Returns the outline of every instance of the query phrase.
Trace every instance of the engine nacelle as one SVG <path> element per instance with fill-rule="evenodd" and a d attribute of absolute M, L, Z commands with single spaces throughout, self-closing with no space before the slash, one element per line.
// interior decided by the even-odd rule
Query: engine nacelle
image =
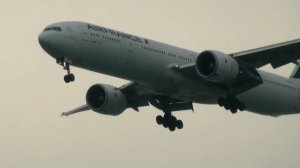
<path fill-rule="evenodd" d="M 198 74 L 199 75 L 204 78 L 205 78 L 210 81 L 220 83 L 229 83 L 236 79 L 236 78 L 239 73 L 239 67 L 237 61 L 232 57 L 221 52 L 217 51 L 204 51 L 198 55 L 198 57 L 196 61 L 196 70 Z"/>
<path fill-rule="evenodd" d="M 127 107 L 127 100 L 124 94 L 117 88 L 110 85 L 100 84 L 95 84 L 88 89 L 86 96 L 86 102 L 90 109 L 96 112 L 103 114 L 109 115 L 113 115 L 113 116 L 121 114 Z"/>

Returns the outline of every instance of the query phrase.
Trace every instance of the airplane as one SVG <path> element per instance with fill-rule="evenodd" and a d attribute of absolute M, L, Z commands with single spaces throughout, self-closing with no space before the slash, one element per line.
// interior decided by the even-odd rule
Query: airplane
<path fill-rule="evenodd" d="M 226 54 L 217 50 L 207 50 L 200 52 L 195 52 L 141 37 L 84 22 L 71 21 L 50 24 L 38 36 L 39 43 L 43 50 L 56 60 L 67 72 L 64 78 L 65 83 L 73 82 L 75 77 L 70 70 L 70 66 L 76 67 L 125 79 L 131 81 L 123 86 L 117 87 L 107 84 L 94 84 L 87 90 L 85 104 L 61 115 L 65 116 L 84 111 L 91 110 L 101 114 L 116 116 L 122 113 L 129 108 L 139 111 L 139 107 L 152 105 L 165 113 L 156 117 L 156 122 L 171 131 L 183 128 L 183 122 L 174 116 L 172 112 L 184 110 L 193 110 L 193 103 L 208 104 L 217 104 L 234 113 L 245 110 L 259 114 L 277 117 L 277 116 L 300 113 L 300 71 L 299 67 L 300 47 L 300 39 L 240 52 Z M 288 78 L 258 69 L 263 66 L 269 64 L 275 69 L 289 63 L 294 63 L 295 67 L 292 74 Z"/>

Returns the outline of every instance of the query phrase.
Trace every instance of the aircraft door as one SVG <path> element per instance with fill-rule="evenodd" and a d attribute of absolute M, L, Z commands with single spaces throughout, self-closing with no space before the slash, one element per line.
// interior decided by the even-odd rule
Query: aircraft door
<path fill-rule="evenodd" d="M 77 39 L 83 42 L 83 41 L 85 42 L 89 41 L 90 37 L 88 32 L 86 30 L 84 26 L 85 25 L 78 24 L 80 25 L 77 25 L 76 29 L 72 30 L 71 31 L 76 38 Z"/>
<path fill-rule="evenodd" d="M 66 33 L 68 38 L 73 39 L 75 41 L 79 40 L 78 39 L 78 31 L 77 33 L 78 29 L 76 28 L 72 28 L 72 27 L 69 23 L 66 28 Z"/>
<path fill-rule="evenodd" d="M 88 42 L 89 40 L 89 36 L 87 32 L 86 31 L 82 31 L 80 32 L 81 40 L 84 42 Z"/>
<path fill-rule="evenodd" d="M 73 39 L 74 37 L 73 36 L 73 32 L 71 26 L 68 24 L 66 28 L 66 31 L 67 37 Z"/>

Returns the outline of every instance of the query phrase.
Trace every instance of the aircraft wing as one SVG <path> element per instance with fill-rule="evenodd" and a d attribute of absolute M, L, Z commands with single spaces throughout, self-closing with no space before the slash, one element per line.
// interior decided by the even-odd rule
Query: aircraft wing
<path fill-rule="evenodd" d="M 128 107 L 132 108 L 137 111 L 139 111 L 138 108 L 139 107 L 147 106 L 149 105 L 147 97 L 145 94 L 140 94 L 140 91 L 138 91 L 144 88 L 140 88 L 139 84 L 134 82 L 130 82 L 120 87 L 120 90 L 123 92 L 127 99 Z"/>
<path fill-rule="evenodd" d="M 67 116 L 77 113 L 89 110 L 89 107 L 87 105 L 83 105 L 79 107 L 66 112 L 64 112 L 60 115 L 63 116 Z"/>
<path fill-rule="evenodd" d="M 120 87 L 119 89 L 123 92 L 127 99 L 128 103 L 128 108 L 132 108 L 137 111 L 139 111 L 138 108 L 139 107 L 147 106 L 149 105 L 147 97 L 143 95 L 139 95 L 137 90 L 139 89 L 139 85 L 137 83 L 133 82 L 129 82 L 129 83 Z M 69 111 L 65 112 L 62 113 L 61 116 L 68 116 L 73 114 L 90 110 L 89 106 L 86 104 L 79 107 L 73 109 Z"/>
<path fill-rule="evenodd" d="M 127 108 L 131 108 L 135 110 L 135 111 L 139 111 L 138 107 L 149 106 L 149 103 L 158 108 L 163 110 L 162 104 L 158 103 L 161 101 L 166 101 L 170 104 L 168 104 L 172 110 L 172 111 L 189 110 L 189 109 L 193 110 L 193 107 L 192 102 L 189 102 L 183 101 L 169 97 L 165 96 L 158 95 L 151 93 L 147 92 L 147 89 L 143 86 L 135 82 L 130 82 L 118 88 L 123 92 L 127 100 Z M 86 104 L 66 112 L 62 112 L 61 116 L 68 116 L 77 113 L 85 111 L 90 110 L 89 106 Z"/>
<path fill-rule="evenodd" d="M 192 102 L 185 101 L 173 98 L 166 96 L 158 95 L 151 93 L 147 93 L 145 86 L 143 86 L 135 82 L 129 82 L 129 83 L 119 88 L 123 92 L 127 99 L 129 108 L 133 108 L 134 110 L 139 111 L 138 108 L 140 107 L 147 106 L 150 104 L 149 103 L 155 107 L 162 110 L 165 110 L 165 105 L 167 105 L 173 111 L 190 110 L 194 111 L 193 108 Z"/>
<path fill-rule="evenodd" d="M 297 60 L 300 59 L 300 39 L 296 39 L 298 40 L 294 40 L 277 44 L 268 46 L 240 52 L 229 54 L 230 55 L 236 59 L 241 67 L 247 68 L 259 68 L 265 65 L 270 63 L 273 68 L 277 68 L 286 64 L 293 62 L 297 64 L 298 64 Z"/>

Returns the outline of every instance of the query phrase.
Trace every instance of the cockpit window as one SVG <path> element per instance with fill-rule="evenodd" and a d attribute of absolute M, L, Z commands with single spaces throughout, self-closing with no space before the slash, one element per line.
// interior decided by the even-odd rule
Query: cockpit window
<path fill-rule="evenodd" d="M 48 31 L 52 30 L 57 31 L 62 31 L 61 27 L 48 27 L 44 29 L 44 31 Z"/>

